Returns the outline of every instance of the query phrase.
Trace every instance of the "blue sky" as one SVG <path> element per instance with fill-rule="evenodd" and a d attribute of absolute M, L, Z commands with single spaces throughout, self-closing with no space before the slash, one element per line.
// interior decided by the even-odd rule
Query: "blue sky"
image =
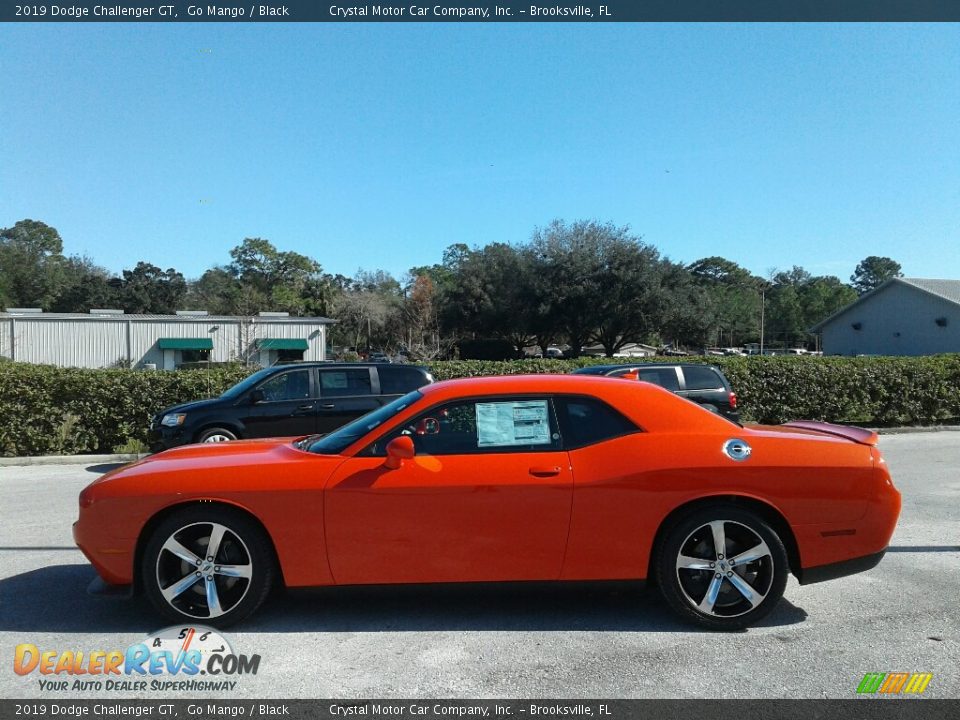
<path fill-rule="evenodd" d="M 554 218 L 593 218 L 627 225 L 674 260 L 687 261 L 722 254 L 759 274 L 794 265 L 847 279 L 860 259 L 872 254 L 893 256 L 910 276 L 960 278 L 960 33 L 956 25 L 586 24 L 198 24 L 7 24 L 0 56 L 0 227 L 28 217 L 45 221 L 60 230 L 67 254 L 83 254 L 114 271 L 146 261 L 196 277 L 246 237 L 258 236 L 318 259 L 327 271 L 351 275 L 360 267 L 402 273 L 412 266 L 438 262 L 447 244 L 523 241 Z"/>

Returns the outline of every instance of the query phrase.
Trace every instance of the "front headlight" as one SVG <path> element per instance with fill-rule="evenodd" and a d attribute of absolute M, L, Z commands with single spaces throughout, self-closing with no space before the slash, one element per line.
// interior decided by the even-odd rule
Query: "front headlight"
<path fill-rule="evenodd" d="M 183 424 L 186 418 L 186 413 L 175 413 L 173 414 L 168 414 L 163 417 L 160 424 L 169 427 L 175 427 Z"/>

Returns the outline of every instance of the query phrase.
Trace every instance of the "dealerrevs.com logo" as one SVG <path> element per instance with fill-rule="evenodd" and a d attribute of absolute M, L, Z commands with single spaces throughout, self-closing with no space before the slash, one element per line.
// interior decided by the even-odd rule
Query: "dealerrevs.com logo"
<path fill-rule="evenodd" d="M 36 676 L 41 691 L 112 691 L 123 692 L 153 690 L 167 692 L 232 691 L 239 682 L 234 677 L 257 674 L 261 655 L 237 654 L 224 636 L 215 629 L 202 626 L 173 626 L 156 632 L 123 650 L 43 649 L 32 643 L 17 644 L 14 655 L 14 672 L 22 676 Z"/>

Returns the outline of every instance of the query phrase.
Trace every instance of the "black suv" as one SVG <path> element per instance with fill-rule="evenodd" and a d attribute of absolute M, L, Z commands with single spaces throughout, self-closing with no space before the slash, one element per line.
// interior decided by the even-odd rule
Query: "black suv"
<path fill-rule="evenodd" d="M 631 373 L 636 373 L 639 380 L 656 384 L 680 396 L 703 405 L 707 409 L 720 414 L 733 422 L 739 422 L 739 414 L 737 410 L 737 399 L 728 380 L 716 366 L 687 363 L 638 363 L 615 365 L 593 365 L 573 370 L 577 374 L 588 374 L 614 376 L 621 376 Z"/>
<path fill-rule="evenodd" d="M 199 442 L 220 442 L 243 438 L 308 435 L 328 432 L 411 391 L 433 382 L 433 378 L 425 368 L 408 365 L 321 362 L 278 365 L 258 371 L 227 390 L 219 398 L 196 401 L 167 408 L 152 418 L 149 433 L 151 451 L 156 452 L 180 445 Z"/>

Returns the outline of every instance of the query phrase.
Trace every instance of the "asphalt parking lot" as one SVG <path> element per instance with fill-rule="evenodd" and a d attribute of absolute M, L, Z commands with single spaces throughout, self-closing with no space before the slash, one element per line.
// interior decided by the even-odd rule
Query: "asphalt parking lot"
<path fill-rule="evenodd" d="M 871 572 L 804 588 L 791 578 L 782 604 L 760 626 L 738 634 L 703 633 L 673 620 L 655 593 L 631 585 L 514 586 L 330 589 L 284 594 L 274 598 L 250 621 L 226 632 L 236 651 L 262 656 L 258 674 L 239 678 L 231 697 L 289 698 L 304 697 L 555 697 L 852 698 L 865 672 L 928 672 L 933 674 L 926 697 L 960 698 L 960 432 L 884 435 L 880 442 L 904 499 L 903 515 L 885 560 Z M 143 602 L 91 596 L 85 592 L 94 572 L 72 544 L 70 528 L 76 516 L 76 493 L 106 468 L 75 465 L 0 468 L 0 698 L 105 697 L 107 692 L 41 692 L 37 673 L 22 678 L 13 672 L 14 646 L 31 642 L 43 650 L 122 650 L 164 625 Z M 156 692 L 109 692 L 112 697 L 154 697 Z"/>

